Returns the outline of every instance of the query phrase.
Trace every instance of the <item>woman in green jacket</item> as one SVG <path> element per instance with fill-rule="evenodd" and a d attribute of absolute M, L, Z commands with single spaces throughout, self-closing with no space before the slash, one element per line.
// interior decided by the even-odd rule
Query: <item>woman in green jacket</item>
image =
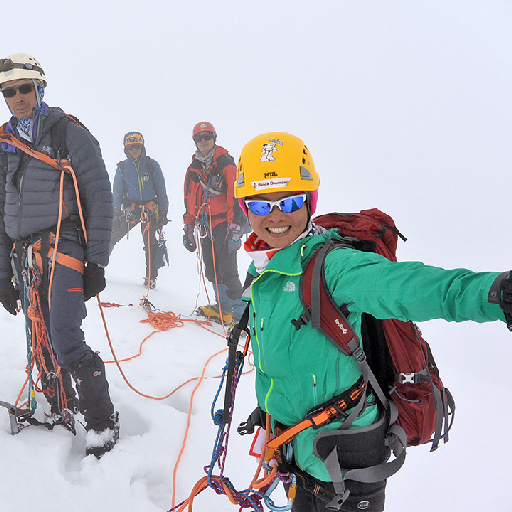
<path fill-rule="evenodd" d="M 308 411 L 351 388 L 362 375 L 354 357 L 345 355 L 309 324 L 298 330 L 290 322 L 304 312 L 299 295 L 299 282 L 305 263 L 327 238 L 340 238 L 337 233 L 314 225 L 311 218 L 316 208 L 319 180 L 311 155 L 301 139 L 287 133 L 267 133 L 254 138 L 244 146 L 239 160 L 235 195 L 247 215 L 253 231 L 244 245 L 253 261 L 248 271 L 254 278 L 245 294 L 250 297 L 249 319 L 256 370 L 256 394 L 259 407 L 272 417 L 272 425 L 292 426 L 303 420 Z M 424 265 L 418 262 L 392 262 L 377 254 L 358 251 L 348 247 L 338 246 L 327 255 L 324 268 L 327 286 L 337 304 L 346 304 L 349 320 L 359 336 L 363 312 L 380 319 L 395 318 L 401 320 L 424 321 L 434 319 L 483 322 L 504 320 L 504 312 L 512 313 L 512 283 L 508 275 L 495 272 L 472 272 L 464 269 L 448 270 Z M 318 433 L 339 428 L 340 422 L 333 422 L 319 430 L 306 429 L 292 440 L 294 461 L 300 469 L 321 482 L 331 482 L 325 464 L 313 454 L 313 440 Z M 346 487 L 350 494 L 339 510 L 381 512 L 384 508 L 385 480 L 374 483 L 364 483 L 347 480 Z M 325 502 L 298 487 L 292 512 L 328 511 Z M 378 409 L 370 394 L 367 405 L 350 428 L 368 427 L 379 419 Z M 502 289 L 502 299 L 490 304 L 489 293 L 492 285 Z"/>

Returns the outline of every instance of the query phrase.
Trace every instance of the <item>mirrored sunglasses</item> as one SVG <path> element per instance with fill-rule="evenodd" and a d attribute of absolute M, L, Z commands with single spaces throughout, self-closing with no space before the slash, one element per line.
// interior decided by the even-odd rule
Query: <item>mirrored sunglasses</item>
<path fill-rule="evenodd" d="M 198 143 L 202 141 L 203 140 L 208 141 L 212 139 L 213 138 L 213 134 L 210 132 L 202 132 L 204 133 L 199 133 L 194 136 L 194 139 L 195 143 Z"/>
<path fill-rule="evenodd" d="M 5 98 L 11 98 L 15 96 L 16 95 L 16 91 L 18 91 L 22 94 L 29 94 L 33 89 L 33 84 L 31 83 L 26 83 L 16 87 L 9 87 L 1 90 L 4 97 Z"/>
<path fill-rule="evenodd" d="M 245 204 L 252 213 L 256 215 L 269 215 L 275 205 L 284 213 L 291 213 L 300 209 L 303 205 L 306 198 L 306 194 L 299 194 L 301 195 L 290 196 L 278 201 L 250 200 L 245 200 Z"/>

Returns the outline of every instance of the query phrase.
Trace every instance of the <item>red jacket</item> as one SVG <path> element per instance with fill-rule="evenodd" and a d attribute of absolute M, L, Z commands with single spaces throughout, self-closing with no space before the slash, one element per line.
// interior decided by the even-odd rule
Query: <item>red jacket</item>
<path fill-rule="evenodd" d="M 209 229 L 211 222 L 211 228 L 222 222 L 234 223 L 242 225 L 246 222 L 243 212 L 234 198 L 234 185 L 237 170 L 233 158 L 226 149 L 216 146 L 212 162 L 207 170 L 203 169 L 203 163 L 194 156 L 191 163 L 186 172 L 184 188 L 185 213 L 183 218 L 186 225 L 194 224 L 196 220 L 203 223 L 205 228 Z"/>

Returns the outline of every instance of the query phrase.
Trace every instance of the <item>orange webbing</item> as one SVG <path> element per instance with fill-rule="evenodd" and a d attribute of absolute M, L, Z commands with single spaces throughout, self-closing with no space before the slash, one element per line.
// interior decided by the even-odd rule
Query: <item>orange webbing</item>
<path fill-rule="evenodd" d="M 70 268 L 82 274 L 84 273 L 84 269 L 85 267 L 84 262 L 71 256 L 60 253 L 56 251 L 52 248 L 48 252 L 48 257 L 52 256 L 55 252 L 56 255 L 55 259 L 57 263 Z"/>
<path fill-rule="evenodd" d="M 305 419 L 295 425 L 288 428 L 282 433 L 273 439 L 268 443 L 268 449 L 273 453 L 268 453 L 265 458 L 268 462 L 271 459 L 276 449 L 280 447 L 283 444 L 287 444 L 299 433 L 313 425 L 313 422 L 309 419 Z"/>
<path fill-rule="evenodd" d="M 266 414 L 266 421 L 265 432 L 266 430 L 265 440 L 261 455 L 259 461 L 258 466 L 252 481 L 249 488 L 259 489 L 266 485 L 272 481 L 276 475 L 277 471 L 277 467 L 275 465 L 272 469 L 272 471 L 268 471 L 268 469 L 265 469 L 263 478 L 258 479 L 263 463 L 266 458 L 267 448 L 269 442 L 271 430 L 271 419 L 270 414 Z M 267 462 L 271 461 L 269 459 Z"/>
<path fill-rule="evenodd" d="M 47 253 L 47 257 L 52 257 L 52 263 L 54 260 L 58 263 L 62 265 L 70 268 L 83 274 L 84 272 L 84 265 L 83 261 L 62 253 L 57 252 L 54 247 L 50 247 Z M 40 254 L 41 246 L 41 239 L 39 239 L 34 243 L 32 245 L 34 258 L 39 269 L 42 273 L 42 259 Z M 53 233 L 50 233 L 50 243 L 55 243 L 57 238 Z M 58 254 L 55 258 L 54 253 Z"/>

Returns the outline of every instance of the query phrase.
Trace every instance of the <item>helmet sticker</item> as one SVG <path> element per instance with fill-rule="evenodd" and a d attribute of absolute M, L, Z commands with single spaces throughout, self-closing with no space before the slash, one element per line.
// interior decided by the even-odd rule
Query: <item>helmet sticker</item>
<path fill-rule="evenodd" d="M 251 183 L 255 190 L 258 191 L 265 189 L 269 189 L 276 188 L 286 187 L 291 179 L 292 178 L 279 178 L 275 179 L 272 179 L 257 181 Z"/>
<path fill-rule="evenodd" d="M 276 161 L 276 159 L 273 155 L 273 153 L 278 151 L 277 145 L 283 146 L 283 142 L 277 139 L 270 138 L 268 142 L 263 144 L 262 147 L 260 160 L 261 162 Z"/>

